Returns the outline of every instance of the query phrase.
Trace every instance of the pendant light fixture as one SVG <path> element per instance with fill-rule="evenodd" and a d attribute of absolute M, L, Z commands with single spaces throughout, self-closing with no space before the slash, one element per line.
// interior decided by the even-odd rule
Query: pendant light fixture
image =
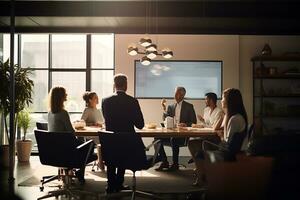
<path fill-rule="evenodd" d="M 159 51 L 157 46 L 157 45 L 153 43 L 151 39 L 147 36 L 143 37 L 139 40 L 139 43 L 142 47 L 140 51 L 139 50 L 139 49 L 135 44 L 129 45 L 127 49 L 127 53 L 131 56 L 137 56 L 135 55 L 140 54 L 144 55 L 140 60 L 140 62 L 144 65 L 150 65 L 152 59 L 154 59 L 158 56 L 162 56 L 164 58 L 169 59 L 173 57 L 173 51 L 168 48 L 164 48 L 163 50 Z M 150 19 L 151 8 L 149 8 L 148 4 L 149 0 L 145 2 L 146 12 L 145 16 L 146 26 L 146 35 L 148 31 L 148 25 L 151 20 Z M 158 34 L 157 27 L 158 10 L 157 5 L 157 0 L 156 3 L 156 34 Z M 150 7 L 151 5 L 151 0 L 150 2 Z M 149 12 L 149 17 L 148 15 Z"/>

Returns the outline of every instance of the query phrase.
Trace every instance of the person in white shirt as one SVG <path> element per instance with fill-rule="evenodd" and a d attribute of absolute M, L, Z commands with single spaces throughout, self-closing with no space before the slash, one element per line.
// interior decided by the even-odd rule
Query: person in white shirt
<path fill-rule="evenodd" d="M 222 109 L 218 107 L 217 106 L 217 96 L 215 93 L 211 92 L 205 94 L 205 102 L 206 106 L 204 110 L 204 114 L 203 117 L 200 115 L 199 114 L 197 115 L 198 119 L 201 123 L 197 126 L 195 127 L 207 127 L 212 128 L 215 130 L 216 130 L 220 129 L 221 123 L 223 119 L 224 113 Z"/>
<path fill-rule="evenodd" d="M 206 127 L 211 128 L 213 128 L 213 130 L 219 130 L 221 126 L 223 120 L 224 114 L 223 110 L 221 108 L 217 107 L 217 96 L 214 92 L 210 92 L 205 94 L 205 102 L 206 106 L 204 110 L 204 114 L 202 118 L 202 116 L 198 114 L 197 116 L 201 123 L 199 124 L 193 125 L 193 127 L 202 128 Z M 188 163 L 192 163 L 195 159 L 195 157 L 196 153 L 200 151 L 202 148 L 202 144 L 203 140 L 208 140 L 215 143 L 219 143 L 221 139 L 217 136 L 208 136 L 210 137 L 205 137 L 190 139 L 188 143 L 188 147 L 190 152 L 193 158 L 189 160 Z"/>
<path fill-rule="evenodd" d="M 229 145 L 233 145 L 229 141 L 233 134 L 246 134 L 248 121 L 247 116 L 243 102 L 242 96 L 239 90 L 233 88 L 229 88 L 223 91 L 222 99 L 221 104 L 222 102 L 222 107 L 225 113 L 225 116 L 222 125 L 224 129 L 224 133 L 221 139 L 222 141 L 218 144 L 228 148 Z M 195 160 L 197 176 L 197 179 L 194 185 L 203 185 L 205 182 L 204 154 L 203 150 L 198 152 L 197 156 Z M 232 160 L 234 155 L 231 154 L 237 152 L 231 152 L 225 151 L 220 149 L 216 151 L 222 160 Z M 234 146 L 238 144 L 233 144 Z"/>

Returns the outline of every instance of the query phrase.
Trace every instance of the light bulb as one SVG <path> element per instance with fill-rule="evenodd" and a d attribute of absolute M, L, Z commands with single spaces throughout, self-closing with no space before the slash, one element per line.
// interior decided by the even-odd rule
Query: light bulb
<path fill-rule="evenodd" d="M 163 57 L 168 59 L 173 57 L 173 52 L 169 49 L 166 49 L 162 50 L 162 55 Z"/>
<path fill-rule="evenodd" d="M 153 44 L 148 45 L 150 46 L 146 46 L 146 50 L 149 51 L 157 51 L 157 45 Z"/>
<path fill-rule="evenodd" d="M 132 56 L 134 56 L 138 54 L 138 48 L 135 46 L 129 46 L 127 49 L 127 53 Z"/>
<path fill-rule="evenodd" d="M 151 45 L 152 42 L 150 38 L 141 38 L 139 42 L 141 46 L 146 47 L 150 45 Z"/>
<path fill-rule="evenodd" d="M 150 65 L 151 61 L 152 60 L 147 57 L 148 56 L 143 56 L 145 57 L 142 57 L 140 61 L 142 64 L 143 65 L 147 65 L 145 66 Z"/>
<path fill-rule="evenodd" d="M 152 59 L 156 58 L 158 53 L 156 52 L 158 51 L 146 51 L 146 56 L 151 59 Z"/>

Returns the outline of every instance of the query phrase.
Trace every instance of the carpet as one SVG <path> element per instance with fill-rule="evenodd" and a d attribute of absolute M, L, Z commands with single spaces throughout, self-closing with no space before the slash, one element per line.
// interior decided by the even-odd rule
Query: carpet
<path fill-rule="evenodd" d="M 136 172 L 137 182 L 137 189 L 148 192 L 159 193 L 186 193 L 196 191 L 200 189 L 191 185 L 194 179 L 193 175 L 193 171 L 191 168 L 187 168 L 174 172 L 157 172 L 152 168 L 146 171 L 140 171 Z M 86 182 L 83 186 L 79 186 L 83 189 L 87 191 L 101 193 L 105 191 L 106 184 L 106 173 L 99 171 L 93 172 L 87 168 L 85 175 Z M 34 175 L 20 182 L 17 186 L 39 187 L 42 175 L 37 175 L 35 172 Z M 132 172 L 126 169 L 125 178 L 125 184 L 131 186 L 132 176 Z M 56 180 L 49 183 L 45 184 L 45 187 L 49 187 L 54 186 L 59 184 L 59 181 Z"/>

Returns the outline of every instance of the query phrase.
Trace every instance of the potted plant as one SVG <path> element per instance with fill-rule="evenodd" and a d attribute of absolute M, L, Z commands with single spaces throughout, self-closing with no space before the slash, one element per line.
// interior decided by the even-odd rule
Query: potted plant
<path fill-rule="evenodd" d="M 15 109 L 15 128 L 16 126 L 16 119 L 19 112 L 23 110 L 27 106 L 28 106 L 32 103 L 32 99 L 33 87 L 34 86 L 33 82 L 30 78 L 32 71 L 30 68 L 22 68 L 17 64 L 14 65 L 15 83 L 15 101 L 11 102 L 9 97 L 10 73 L 10 68 L 9 59 L 5 62 L 0 62 L 0 78 L 1 82 L 0 87 L 0 111 L 2 115 L 4 123 L 4 132 L 0 141 L 3 141 L 3 137 L 5 134 L 5 143 L 0 144 L 1 146 L 1 151 L 3 148 L 5 153 L 5 147 L 8 147 L 7 143 L 8 143 L 10 137 L 8 128 L 7 117 L 10 111 L 13 105 Z M 1 159 L 5 161 L 9 159 L 3 156 Z M 6 165 L 6 163 L 3 164 Z"/>
<path fill-rule="evenodd" d="M 29 112 L 27 110 L 23 110 L 19 112 L 17 116 L 17 124 L 19 129 L 23 131 L 23 135 L 22 139 L 18 140 L 17 139 L 16 145 L 18 160 L 22 162 L 28 162 L 31 154 L 32 145 L 32 141 L 30 139 L 26 139 L 26 134 L 30 124 L 31 120 Z"/>

